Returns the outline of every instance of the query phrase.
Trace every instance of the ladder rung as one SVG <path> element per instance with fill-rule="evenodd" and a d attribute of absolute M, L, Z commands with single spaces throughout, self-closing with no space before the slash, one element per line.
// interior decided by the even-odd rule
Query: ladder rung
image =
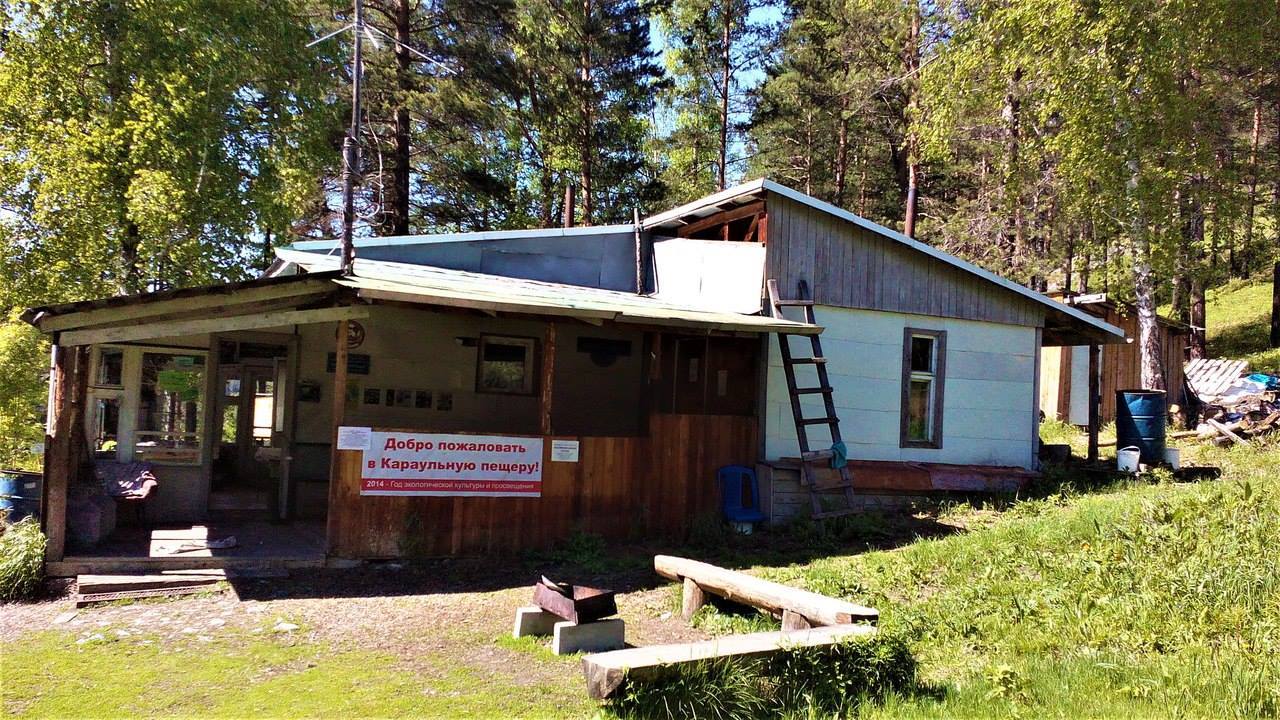
<path fill-rule="evenodd" d="M 801 307 L 814 306 L 814 300 L 799 299 L 779 299 L 773 304 L 780 306 L 797 306 Z"/>
<path fill-rule="evenodd" d="M 795 388 L 795 394 L 826 394 L 833 393 L 833 387 L 810 387 L 806 388 Z"/>
<path fill-rule="evenodd" d="M 798 424 L 805 425 L 830 424 L 838 422 L 838 419 L 833 417 L 824 417 L 820 418 L 816 418 L 802 419 L 798 420 Z"/>
<path fill-rule="evenodd" d="M 823 461 L 830 460 L 833 456 L 833 452 L 829 449 L 825 450 L 820 450 L 816 451 L 802 452 L 801 456 L 801 460 L 805 462 Z"/>
<path fill-rule="evenodd" d="M 828 360 L 824 357 L 812 357 L 810 358 L 790 358 L 790 364 L 825 364 Z"/>

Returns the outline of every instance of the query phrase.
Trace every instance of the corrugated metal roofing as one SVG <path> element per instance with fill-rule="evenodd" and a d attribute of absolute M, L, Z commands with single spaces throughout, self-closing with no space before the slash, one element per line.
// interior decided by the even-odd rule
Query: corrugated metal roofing
<path fill-rule="evenodd" d="M 818 334 L 823 328 L 781 319 L 691 307 L 652 297 L 623 292 L 491 275 L 395 262 L 363 260 L 356 258 L 352 276 L 334 280 L 339 284 L 354 289 L 364 298 L 507 312 L 576 317 L 588 320 L 761 333 L 784 332 L 799 334 Z M 325 270 L 336 266 L 338 259 L 332 256 L 281 250 L 281 258 L 312 270 Z"/>

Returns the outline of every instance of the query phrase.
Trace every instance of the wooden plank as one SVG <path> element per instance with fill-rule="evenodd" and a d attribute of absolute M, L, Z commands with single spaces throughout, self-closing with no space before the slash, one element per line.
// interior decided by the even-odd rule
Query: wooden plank
<path fill-rule="evenodd" d="M 677 237 L 685 238 L 701 231 L 744 218 L 757 216 L 765 211 L 765 202 L 761 200 L 742 206 L 722 211 L 678 228 L 676 232 Z"/>
<path fill-rule="evenodd" d="M 340 461 L 353 453 L 338 450 L 338 433 L 345 420 L 346 410 L 346 389 L 348 373 L 349 343 L 349 320 L 343 319 L 337 325 L 335 344 L 335 364 L 333 382 L 333 396 L 331 400 L 331 454 L 326 548 L 329 553 L 334 550 L 339 530 L 338 520 L 343 512 L 348 512 L 351 505 L 342 501 L 346 483 L 353 483 L 358 489 L 360 470 L 357 459 L 356 477 L 352 478 L 343 473 Z"/>
<path fill-rule="evenodd" d="M 682 617 L 687 621 L 692 619 L 694 615 L 706 602 L 706 598 L 705 593 L 696 581 L 686 577 L 683 582 L 682 595 Z"/>
<path fill-rule="evenodd" d="M 362 306 L 348 306 L 307 310 L 290 310 L 221 318 L 213 318 L 163 322 L 138 326 L 110 327 L 97 329 L 69 331 L 61 334 L 59 342 L 66 345 L 83 345 L 140 340 L 152 338 L 265 328 L 269 327 L 318 323 L 356 319 L 365 319 L 369 317 L 369 308 Z"/>
<path fill-rule="evenodd" d="M 118 322 L 236 303 L 254 303 L 298 296 L 303 296 L 334 289 L 334 285 L 329 277 L 285 282 L 261 287 L 239 288 L 220 286 L 210 288 L 208 292 L 188 296 L 169 298 L 160 298 L 147 302 L 87 310 L 49 317 L 39 320 L 37 324 L 41 331 L 46 333 Z"/>
<path fill-rule="evenodd" d="M 1099 345 L 1092 343 L 1089 348 L 1088 375 L 1088 440 L 1087 459 L 1091 462 L 1097 462 L 1099 455 L 1100 405 L 1100 379 L 1099 374 L 1101 358 L 1101 350 Z"/>
<path fill-rule="evenodd" d="M 666 555 L 656 555 L 654 561 L 655 571 L 661 576 L 671 580 L 693 579 L 705 592 L 711 592 L 728 600 L 749 605 L 777 614 L 787 610 L 799 613 L 816 624 L 836 625 L 859 621 L 876 621 L 879 613 L 874 609 L 766 580 L 698 561 Z"/>
<path fill-rule="evenodd" d="M 830 646 L 844 640 L 874 635 L 876 630 L 873 626 L 847 624 L 808 629 L 731 635 L 701 642 L 633 648 L 589 655 L 583 658 L 583 669 L 590 697 L 604 699 L 613 695 L 628 677 L 638 680 L 653 678 L 670 666 L 721 658 L 743 659 L 768 655 L 784 650 Z"/>
<path fill-rule="evenodd" d="M 202 572 L 197 571 L 178 573 L 152 574 L 83 574 L 76 576 L 76 591 L 82 595 L 91 594 L 209 585 L 226 580 L 226 572 L 220 569 Z"/>
<path fill-rule="evenodd" d="M 542 363 L 540 381 L 540 432 L 544 435 L 550 435 L 554 432 L 552 428 L 553 402 L 553 384 L 555 370 L 557 325 L 553 322 L 548 322 L 545 327 L 542 354 Z"/>

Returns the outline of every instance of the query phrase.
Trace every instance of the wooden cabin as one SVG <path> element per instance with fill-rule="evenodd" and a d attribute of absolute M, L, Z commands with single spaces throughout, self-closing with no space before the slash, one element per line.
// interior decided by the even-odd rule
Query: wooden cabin
<path fill-rule="evenodd" d="M 1129 303 L 1111 298 L 1105 294 L 1058 294 L 1050 294 L 1055 299 L 1085 312 L 1123 330 L 1127 337 L 1136 339 L 1131 343 L 1110 344 L 1103 348 L 1098 369 L 1099 405 L 1099 421 L 1105 424 L 1114 421 L 1116 390 L 1142 388 L 1139 348 L 1136 342 L 1139 332 L 1136 309 Z M 1044 346 L 1041 353 L 1040 404 L 1045 415 L 1080 427 L 1089 425 L 1089 399 L 1088 395 L 1089 365 L 1087 346 Z M 1166 317 L 1156 316 L 1162 359 L 1163 379 L 1170 403 L 1183 404 L 1184 375 L 1183 368 L 1187 358 L 1189 326 Z"/>
<path fill-rule="evenodd" d="M 697 519 L 718 514 L 717 469 L 729 464 L 760 468 L 762 503 L 778 520 L 801 512 L 771 473 L 799 457 L 797 426 L 819 450 L 842 436 L 854 471 L 850 497 L 983 490 L 1036 468 L 1039 347 L 1122 342 L 1122 330 L 850 213 L 766 180 L 757 180 L 631 225 L 358 239 L 352 272 L 340 273 L 333 241 L 305 241 L 283 249 L 264 277 L 243 282 L 33 308 L 24 317 L 54 339 L 43 518 L 51 573 L 167 567 L 312 565 L 350 560 L 519 551 L 552 545 L 579 530 L 615 539 L 682 538 Z M 791 390 L 818 382 L 784 373 L 780 343 L 795 347 L 820 334 L 827 387 L 802 397 Z M 762 294 L 771 279 L 803 308 L 808 293 L 815 320 L 766 311 Z M 141 472 L 155 478 L 145 498 L 103 497 L 104 477 L 128 480 Z M 829 415 L 838 422 L 800 420 L 798 414 Z M 233 534 L 235 548 L 213 547 Z"/>

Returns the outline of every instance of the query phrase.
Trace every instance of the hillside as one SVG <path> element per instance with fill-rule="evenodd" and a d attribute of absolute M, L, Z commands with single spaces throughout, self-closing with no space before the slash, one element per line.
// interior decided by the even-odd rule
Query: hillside
<path fill-rule="evenodd" d="M 1210 356 L 1215 357 L 1233 357 L 1247 360 L 1252 370 L 1280 372 L 1280 348 L 1274 349 L 1268 347 L 1272 283 L 1236 281 L 1206 293 L 1206 321 Z"/>

